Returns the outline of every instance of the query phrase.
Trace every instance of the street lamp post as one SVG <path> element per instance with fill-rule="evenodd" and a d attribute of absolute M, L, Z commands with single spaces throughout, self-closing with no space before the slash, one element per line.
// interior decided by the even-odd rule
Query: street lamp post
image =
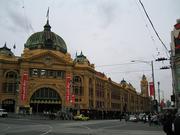
<path fill-rule="evenodd" d="M 156 99 L 155 96 L 155 83 L 154 74 L 154 70 L 153 61 L 151 61 L 152 73 L 152 77 L 154 89 L 154 101 Z"/>
<path fill-rule="evenodd" d="M 152 65 L 151 66 L 152 74 L 152 79 L 154 88 L 154 92 L 153 95 L 154 93 L 153 97 L 154 95 L 154 100 L 156 100 L 155 95 L 156 97 L 155 92 L 155 85 L 154 72 L 154 68 L 153 59 L 152 61 L 148 61 L 138 60 L 134 60 L 130 62 L 140 62 L 148 64 Z"/>
<path fill-rule="evenodd" d="M 153 102 L 153 106 L 152 106 L 154 111 L 157 111 L 157 102 L 155 92 L 155 84 L 154 73 L 154 69 L 153 60 L 149 61 L 135 60 L 131 61 L 132 62 L 140 62 L 144 63 L 149 64 L 151 65 L 152 77 L 153 84 L 154 92 L 153 94 L 154 98 Z"/>

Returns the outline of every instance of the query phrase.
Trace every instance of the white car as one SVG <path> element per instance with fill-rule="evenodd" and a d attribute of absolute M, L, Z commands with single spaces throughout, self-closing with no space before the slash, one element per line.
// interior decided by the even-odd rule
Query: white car
<path fill-rule="evenodd" d="M 5 109 L 0 109 L 0 117 L 8 117 L 8 114 Z"/>
<path fill-rule="evenodd" d="M 133 115 L 130 115 L 129 117 L 129 121 L 136 122 L 138 121 L 137 116 Z"/>

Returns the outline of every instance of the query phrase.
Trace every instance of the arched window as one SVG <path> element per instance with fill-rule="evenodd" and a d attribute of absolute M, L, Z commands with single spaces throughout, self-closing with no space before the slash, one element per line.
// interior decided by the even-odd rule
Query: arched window
<path fill-rule="evenodd" d="M 93 98 L 93 93 L 94 95 L 93 90 L 93 86 L 92 79 L 89 79 L 89 97 L 92 98 Z"/>
<path fill-rule="evenodd" d="M 6 73 L 5 78 L 6 80 L 4 84 L 3 82 L 3 91 L 9 93 L 15 93 L 18 87 L 19 83 L 17 79 L 18 79 L 18 77 L 17 73 L 13 71 L 10 71 Z"/>
<path fill-rule="evenodd" d="M 17 74 L 15 73 L 16 72 L 10 71 L 6 73 L 6 79 L 17 79 Z"/>
<path fill-rule="evenodd" d="M 31 98 L 31 102 L 36 101 L 42 101 L 46 100 L 57 101 L 61 101 L 61 99 L 58 93 L 54 90 L 50 88 L 44 87 L 45 88 L 41 88 L 36 91 L 32 96 Z"/>
<path fill-rule="evenodd" d="M 91 77 L 89 80 L 89 108 L 93 108 L 93 97 L 94 93 L 93 90 L 93 83 Z"/>
<path fill-rule="evenodd" d="M 82 81 L 80 76 L 73 76 L 73 93 L 76 95 L 81 96 L 85 93 L 83 93 Z"/>

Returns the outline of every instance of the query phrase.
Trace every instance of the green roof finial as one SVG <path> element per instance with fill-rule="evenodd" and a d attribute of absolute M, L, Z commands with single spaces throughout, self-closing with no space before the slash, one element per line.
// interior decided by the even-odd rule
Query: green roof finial
<path fill-rule="evenodd" d="M 6 43 L 5 41 L 4 47 L 6 47 L 7 49 Z"/>
<path fill-rule="evenodd" d="M 77 58 L 77 50 L 76 53 L 75 57 Z"/>
<path fill-rule="evenodd" d="M 82 56 L 83 55 L 82 50 L 80 54 Z"/>
<path fill-rule="evenodd" d="M 49 24 L 49 6 L 48 8 L 46 18 L 47 18 L 47 22 L 45 26 L 44 27 L 44 31 L 51 31 L 51 26 Z"/>

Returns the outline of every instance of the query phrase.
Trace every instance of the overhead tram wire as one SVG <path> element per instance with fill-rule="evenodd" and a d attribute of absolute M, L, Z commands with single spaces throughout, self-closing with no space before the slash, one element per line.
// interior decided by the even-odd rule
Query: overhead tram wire
<path fill-rule="evenodd" d="M 141 9 L 139 5 L 136 0 L 134 0 L 135 4 L 136 4 L 141 15 L 143 22 L 144 20 L 145 26 L 147 29 L 150 37 L 153 43 L 156 47 L 156 52 L 157 50 L 159 55 L 158 47 L 157 44 L 156 44 L 153 36 L 147 23 L 146 22 Z"/>
<path fill-rule="evenodd" d="M 123 73 L 129 73 L 142 72 L 151 72 L 151 70 L 133 70 L 129 71 L 125 71 L 113 72 L 108 72 L 104 74 L 110 74 Z M 160 70 L 162 69 L 157 68 L 153 70 L 156 70 L 154 71 Z"/>
<path fill-rule="evenodd" d="M 145 13 L 145 14 L 149 21 L 155 33 L 159 40 L 166 50 L 166 54 L 169 58 L 169 51 L 164 43 L 160 37 L 152 22 L 143 4 L 141 1 L 142 0 L 139 0 L 140 3 Z M 167 52 L 168 52 L 168 53 L 167 54 Z"/>
<path fill-rule="evenodd" d="M 105 72 L 105 74 L 109 74 L 120 73 L 126 73 L 139 72 L 149 72 L 152 70 L 133 70 L 131 71 L 127 71 L 113 72 Z M 138 63 L 134 63 L 130 62 L 131 63 L 124 63 L 118 64 L 114 64 L 102 65 L 96 66 L 97 68 L 100 67 L 105 67 L 118 66 L 122 65 L 123 66 L 132 64 L 136 64 Z M 161 69 L 157 68 L 158 69 L 153 69 L 157 71 L 160 70 L 161 72 Z"/>
<path fill-rule="evenodd" d="M 103 67 L 118 66 L 123 65 L 121 66 L 125 65 L 129 65 L 134 64 L 136 63 L 128 62 L 130 63 L 125 63 L 113 64 L 101 65 L 95 66 L 96 68 Z"/>
<path fill-rule="evenodd" d="M 29 36 L 29 31 L 27 23 L 26 12 L 25 11 L 24 0 L 22 0 L 22 5 L 24 17 L 24 21 L 25 29 L 26 32 Z"/>
<path fill-rule="evenodd" d="M 31 30 L 34 34 L 34 30 L 30 22 L 29 21 L 29 25 L 28 22 L 26 12 L 24 1 L 25 0 L 22 0 L 22 5 L 24 16 L 24 20 L 26 33 L 30 36 L 30 32 Z"/>

